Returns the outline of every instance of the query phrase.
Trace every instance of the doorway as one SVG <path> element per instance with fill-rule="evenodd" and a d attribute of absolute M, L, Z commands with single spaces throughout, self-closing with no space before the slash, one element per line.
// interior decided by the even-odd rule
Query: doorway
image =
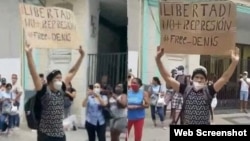
<path fill-rule="evenodd" d="M 128 50 L 127 41 L 127 1 L 121 0 L 101 0 L 100 5 L 99 27 L 98 34 L 98 49 L 97 54 L 92 54 L 89 56 L 89 60 L 95 61 L 97 65 L 96 68 L 95 75 L 91 75 L 88 77 L 95 77 L 93 78 L 89 78 L 88 84 L 93 84 L 95 80 L 95 82 L 100 82 L 102 76 L 107 75 L 108 77 L 108 83 L 113 86 L 118 83 L 123 83 L 126 81 L 127 71 L 127 54 Z M 89 72 L 93 72 L 90 69 Z"/>

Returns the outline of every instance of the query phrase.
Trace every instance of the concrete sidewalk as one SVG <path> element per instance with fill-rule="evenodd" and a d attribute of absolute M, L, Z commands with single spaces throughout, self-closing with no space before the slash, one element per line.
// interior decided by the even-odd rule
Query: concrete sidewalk
<path fill-rule="evenodd" d="M 167 125 L 167 130 L 165 130 L 159 127 L 154 127 L 150 117 L 148 115 L 145 121 L 145 125 L 143 131 L 143 137 L 142 141 L 169 141 L 169 128 Z M 250 124 L 250 114 L 239 113 L 236 113 L 232 114 L 223 114 L 215 115 L 214 118 L 214 124 Z M 0 136 L 0 140 L 7 141 L 36 141 L 36 132 L 32 132 L 31 130 L 27 129 L 26 125 L 24 124 L 20 130 L 14 131 L 14 133 L 10 136 Z M 87 137 L 86 130 L 79 129 L 78 131 L 72 131 L 66 132 L 67 137 L 67 141 L 87 141 Z M 132 128 L 131 133 L 131 134 L 129 138 L 129 141 L 133 141 L 133 130 Z M 107 141 L 110 141 L 109 132 L 107 132 Z M 125 135 L 122 135 L 121 140 L 122 141 L 126 140 L 124 139 Z M 167 119 L 166 122 L 168 124 L 170 123 L 170 119 Z"/>
<path fill-rule="evenodd" d="M 162 128 L 155 128 L 150 118 L 150 116 L 146 116 L 149 117 L 146 119 L 144 131 L 143 136 L 143 140 L 141 141 L 169 141 L 169 126 L 168 127 L 167 125 L 167 130 L 163 130 Z M 234 113 L 232 114 L 220 114 L 214 115 L 214 121 L 213 125 L 214 124 L 220 125 L 218 124 L 227 125 L 233 125 L 237 124 L 238 125 L 242 124 L 243 125 L 250 124 L 250 114 L 240 113 Z M 166 124 L 168 125 L 172 121 L 168 118 L 166 121 Z M 133 141 L 133 138 L 132 133 L 128 141 Z M 169 115 L 169 114 L 170 113 L 166 114 Z"/>

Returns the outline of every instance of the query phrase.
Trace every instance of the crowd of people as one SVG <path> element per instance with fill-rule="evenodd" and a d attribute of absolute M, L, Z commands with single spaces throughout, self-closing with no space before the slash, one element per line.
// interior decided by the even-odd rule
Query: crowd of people
<path fill-rule="evenodd" d="M 26 44 L 26 53 L 29 70 L 37 93 L 36 95 L 42 95 L 41 100 L 42 109 L 41 115 L 39 119 L 39 126 L 37 130 L 38 137 L 38 141 L 62 141 L 66 140 L 63 124 L 64 119 L 71 115 L 71 111 L 70 108 L 74 99 L 76 95 L 76 90 L 72 86 L 71 82 L 79 68 L 84 57 L 84 52 L 80 46 L 79 50 L 80 56 L 76 63 L 69 71 L 64 80 L 62 80 L 62 74 L 60 70 L 55 70 L 50 72 L 47 76 L 45 82 L 44 75 L 37 73 L 34 62 L 32 54 L 32 47 L 28 44 Z M 97 137 L 99 141 L 106 141 L 106 130 L 110 127 L 111 139 L 113 141 L 119 141 L 120 133 L 126 132 L 127 124 L 127 102 L 126 87 L 123 86 L 127 84 L 121 83 L 117 84 L 114 88 L 107 83 L 107 76 L 104 76 L 102 81 L 89 86 L 89 90 L 86 95 L 86 98 L 82 101 L 82 106 L 86 108 L 86 115 L 85 127 L 90 141 L 95 141 Z"/>
<path fill-rule="evenodd" d="M 23 93 L 23 90 L 21 86 L 19 85 L 18 84 L 18 75 L 16 74 L 12 74 L 11 77 L 11 82 L 7 82 L 6 78 L 0 76 L 0 134 L 9 134 L 13 132 L 15 128 L 16 129 L 19 129 L 20 123 L 20 109 L 19 111 L 20 105 L 20 100 Z"/>
<path fill-rule="evenodd" d="M 150 107 L 151 115 L 154 126 L 157 126 L 156 115 L 160 116 L 161 128 L 166 129 L 166 123 L 165 123 L 167 107 L 170 102 L 171 104 L 171 109 L 170 116 L 172 120 L 170 124 L 175 125 L 175 124 L 190 125 L 209 125 L 213 123 L 213 111 L 217 104 L 216 96 L 221 89 L 229 80 L 234 72 L 239 60 L 239 49 L 232 50 L 231 57 L 231 63 L 229 67 L 218 80 L 214 82 L 208 79 L 208 73 L 205 67 L 201 66 L 195 69 L 194 70 L 191 76 L 184 74 L 184 66 L 179 66 L 170 72 L 169 73 L 162 63 L 161 59 L 164 54 L 164 49 L 159 47 L 157 53 L 156 58 L 155 58 L 157 66 L 164 81 L 165 81 L 166 85 L 165 90 L 158 77 L 153 77 L 152 82 L 148 89 L 143 88 L 142 82 L 140 78 L 136 78 L 132 75 L 128 75 L 128 107 L 128 136 L 132 127 L 134 127 L 134 135 L 135 141 L 141 141 L 143 136 L 144 120 L 146 116 L 146 109 Z M 247 85 L 242 84 L 247 88 L 243 89 L 241 88 L 241 92 L 242 110 L 246 108 L 246 103 L 247 99 L 248 91 L 244 92 L 249 88 L 249 81 L 247 78 L 247 74 L 244 74 L 244 78 L 239 81 Z"/>
<path fill-rule="evenodd" d="M 202 67 L 195 68 L 191 76 L 185 75 L 184 66 L 179 66 L 170 72 L 166 70 L 161 61 L 164 52 L 164 48 L 160 48 L 157 53 L 156 58 L 156 63 L 162 77 L 166 85 L 164 87 L 158 77 L 153 77 L 148 89 L 144 89 L 141 78 L 137 78 L 129 71 L 126 83 L 119 83 L 114 87 L 108 84 L 107 77 L 105 75 L 101 81 L 89 86 L 86 96 L 83 100 L 82 106 L 86 108 L 86 117 L 85 126 L 89 141 L 106 141 L 106 130 L 110 130 L 111 141 L 119 141 L 121 133 L 127 133 L 127 140 L 133 126 L 134 130 L 134 141 L 141 141 L 143 135 L 144 123 L 146 116 L 146 109 L 150 109 L 153 125 L 157 127 L 156 115 L 158 115 L 160 120 L 160 127 L 166 129 L 167 124 L 165 121 L 167 114 L 167 107 L 171 102 L 171 109 L 170 116 L 172 120 L 170 124 L 181 124 L 188 125 L 192 124 L 197 125 L 209 125 L 213 119 L 212 114 L 216 104 L 216 95 L 223 86 L 227 83 L 234 71 L 239 60 L 239 56 L 237 51 L 232 51 L 231 58 L 232 62 L 228 69 L 224 73 L 216 82 L 208 81 L 208 76 L 206 68 Z M 52 70 L 45 79 L 44 74 L 38 74 L 34 62 L 32 54 L 32 47 L 26 43 L 26 53 L 29 70 L 35 87 L 36 95 L 41 95 L 42 106 L 41 111 L 41 116 L 39 119 L 39 126 L 37 130 L 38 141 L 66 141 L 64 122 L 63 121 L 71 116 L 71 106 L 77 94 L 75 89 L 71 83 L 82 62 L 84 56 L 84 52 L 80 46 L 79 51 L 80 56 L 73 67 L 69 71 L 64 80 L 62 80 L 62 74 L 60 70 Z M 1 131 L 11 132 L 14 128 L 19 127 L 20 118 L 18 112 L 20 104 L 20 98 L 23 93 L 22 88 L 17 83 L 17 75 L 12 73 L 12 83 L 7 83 L 5 78 L 1 78 L 1 87 L 0 96 L 1 110 L 0 121 L 8 121 L 6 125 L 1 122 L 0 127 Z M 249 82 L 246 71 L 240 80 L 241 84 L 241 107 L 246 113 L 246 103 L 244 103 L 248 98 L 245 93 L 249 86 Z"/>

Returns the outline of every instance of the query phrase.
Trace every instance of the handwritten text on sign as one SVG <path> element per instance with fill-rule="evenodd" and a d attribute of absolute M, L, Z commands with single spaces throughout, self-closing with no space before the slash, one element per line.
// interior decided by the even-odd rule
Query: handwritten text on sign
<path fill-rule="evenodd" d="M 160 15 L 161 37 L 161 44 L 165 49 L 166 52 L 171 53 L 189 54 L 218 55 L 224 55 L 229 54 L 229 50 L 233 49 L 235 46 L 236 23 L 235 19 L 236 15 L 236 7 L 233 2 L 223 2 L 189 3 L 184 3 L 180 2 L 176 3 L 162 2 L 160 4 Z"/>
<path fill-rule="evenodd" d="M 76 24 L 75 17 L 72 11 L 65 9 L 54 7 L 42 7 L 25 4 L 20 4 L 20 11 L 22 22 L 23 27 L 25 31 L 26 40 L 34 47 L 39 48 L 78 48 L 80 44 L 79 43 L 79 39 L 78 35 L 76 31 Z"/>

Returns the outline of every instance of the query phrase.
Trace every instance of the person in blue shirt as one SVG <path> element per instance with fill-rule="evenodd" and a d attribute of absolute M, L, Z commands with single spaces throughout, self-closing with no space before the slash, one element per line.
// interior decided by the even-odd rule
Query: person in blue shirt
<path fill-rule="evenodd" d="M 135 141 L 141 141 L 142 139 L 143 128 L 144 124 L 145 114 L 145 108 L 148 108 L 150 104 L 149 103 L 149 94 L 145 91 L 139 88 L 143 87 L 142 86 L 142 82 L 141 79 L 137 78 L 133 78 L 131 82 L 131 87 L 128 91 L 128 97 L 127 95 L 128 101 L 128 135 L 133 125 L 134 127 L 134 131 Z"/>
<path fill-rule="evenodd" d="M 103 107 L 107 106 L 108 100 L 107 96 L 105 95 L 101 95 L 101 87 L 99 83 L 95 83 L 93 87 L 93 91 L 89 91 L 87 95 L 82 104 L 83 107 L 86 107 L 86 118 L 85 127 L 87 131 L 88 135 L 88 140 L 91 141 L 96 141 L 96 133 L 97 135 L 98 141 L 106 141 L 105 132 L 106 134 L 106 124 L 105 119 L 103 113 Z"/>

